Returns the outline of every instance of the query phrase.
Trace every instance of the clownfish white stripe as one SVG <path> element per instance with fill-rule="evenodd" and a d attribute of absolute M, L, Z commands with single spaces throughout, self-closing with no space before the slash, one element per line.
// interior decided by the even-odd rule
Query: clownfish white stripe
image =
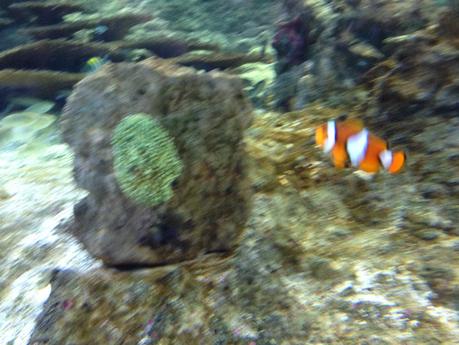
<path fill-rule="evenodd" d="M 392 152 L 388 150 L 383 150 L 385 151 L 380 152 L 379 157 L 381 164 L 384 168 L 385 170 L 389 170 L 390 166 L 391 168 L 393 158 L 392 156 Z"/>
<path fill-rule="evenodd" d="M 327 124 L 327 137 L 325 141 L 323 149 L 325 153 L 327 153 L 331 151 L 335 145 L 336 141 L 336 130 L 335 121 L 328 121 Z"/>
<path fill-rule="evenodd" d="M 365 156 L 367 150 L 368 142 L 368 137 L 369 133 L 367 129 L 364 128 L 363 130 L 352 136 L 350 136 L 346 144 L 346 148 L 352 165 L 357 167 L 363 160 Z"/>

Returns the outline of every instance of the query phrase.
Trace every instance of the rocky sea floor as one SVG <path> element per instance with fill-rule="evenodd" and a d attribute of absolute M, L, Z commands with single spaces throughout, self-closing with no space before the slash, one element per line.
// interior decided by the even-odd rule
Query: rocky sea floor
<path fill-rule="evenodd" d="M 84 343 L 135 344 L 198 344 L 201 336 L 206 343 L 233 344 L 456 344 L 459 336 L 457 305 L 458 250 L 457 229 L 435 214 L 435 210 L 416 203 L 416 185 L 410 182 L 409 172 L 396 176 L 384 176 L 368 181 L 349 172 L 336 172 L 309 143 L 314 122 L 336 110 L 317 106 L 309 109 L 313 121 L 297 113 L 281 116 L 275 113 L 258 113 L 246 139 L 251 161 L 250 176 L 256 192 L 250 219 L 235 254 L 229 257 L 211 256 L 179 265 L 129 272 L 101 268 L 59 225 L 71 216 L 72 205 L 85 194 L 75 188 L 71 175 L 72 156 L 65 144 L 38 145 L 31 155 L 20 148 L 2 151 L 2 197 L 0 210 L 2 222 L 2 297 L 0 305 L 2 344 L 26 344 L 34 323 L 51 291 L 50 280 L 55 292 L 44 307 L 55 316 L 39 320 L 33 344 L 44 344 L 51 334 L 56 344 Z M 421 214 L 416 227 L 403 225 L 407 210 L 414 217 Z"/>
<path fill-rule="evenodd" d="M 57 268 L 72 268 L 84 270 L 97 265 L 82 249 L 74 239 L 58 230 L 59 223 L 71 216 L 74 203 L 85 193 L 76 189 L 72 181 L 71 170 L 72 155 L 64 144 L 42 145 L 31 153 L 21 150 L 21 145 L 16 149 L 0 150 L 0 177 L 1 181 L 0 198 L 1 259 L 0 320 L 0 344 L 27 344 L 36 319 L 51 290 L 49 282 L 53 270 Z"/>

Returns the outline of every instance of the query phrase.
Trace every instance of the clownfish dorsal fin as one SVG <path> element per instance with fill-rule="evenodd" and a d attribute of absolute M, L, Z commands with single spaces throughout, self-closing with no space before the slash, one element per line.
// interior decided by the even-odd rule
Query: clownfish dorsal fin
<path fill-rule="evenodd" d="M 348 119 L 348 114 L 344 113 L 340 115 L 336 118 L 336 121 L 341 122 L 343 122 Z"/>
<path fill-rule="evenodd" d="M 351 118 L 343 121 L 343 123 L 356 129 L 357 130 L 361 130 L 364 128 L 364 124 L 362 120 L 360 119 L 355 118 Z"/>
<path fill-rule="evenodd" d="M 384 140 L 386 147 L 387 150 L 390 150 L 391 148 L 391 146 L 388 140 Z"/>

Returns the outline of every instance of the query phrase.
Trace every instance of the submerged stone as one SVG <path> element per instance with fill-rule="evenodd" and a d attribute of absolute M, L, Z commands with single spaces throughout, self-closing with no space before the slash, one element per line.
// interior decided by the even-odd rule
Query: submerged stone
<path fill-rule="evenodd" d="M 78 185 L 91 193 L 75 207 L 75 223 L 71 231 L 85 246 L 92 255 L 103 260 L 106 265 L 121 267 L 132 267 L 157 265 L 191 259 L 204 252 L 230 251 L 234 248 L 248 214 L 250 197 L 242 139 L 244 129 L 251 123 L 251 108 L 242 93 L 242 84 L 239 79 L 221 74 L 197 74 L 194 70 L 154 60 L 148 60 L 144 63 L 108 65 L 79 83 L 70 97 L 62 118 L 63 138 L 75 152 L 75 178 Z M 183 167 L 181 174 L 171 173 L 175 180 L 165 179 L 171 184 L 168 197 L 148 205 L 130 197 L 116 174 L 116 151 L 111 142 L 115 128 L 129 116 L 138 113 L 145 113 L 168 133 Z M 169 171 L 155 172 L 156 167 L 150 163 L 150 167 L 131 166 L 129 173 L 133 176 L 150 175 L 166 176 Z M 143 135 L 142 139 L 145 150 L 149 144 L 159 159 L 162 155 L 154 144 L 155 138 Z"/>
<path fill-rule="evenodd" d="M 415 236 L 421 239 L 428 241 L 437 239 L 440 236 L 441 232 L 437 230 L 430 230 L 426 229 L 424 230 L 420 230 L 415 232 Z"/>

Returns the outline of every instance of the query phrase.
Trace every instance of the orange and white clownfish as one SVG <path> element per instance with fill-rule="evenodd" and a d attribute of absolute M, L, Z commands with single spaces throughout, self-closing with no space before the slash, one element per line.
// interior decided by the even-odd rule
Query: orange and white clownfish
<path fill-rule="evenodd" d="M 365 128 L 360 120 L 352 119 L 344 120 L 331 120 L 316 129 L 316 143 L 323 149 L 325 153 L 331 153 L 332 158 L 334 165 L 338 168 L 344 168 L 349 162 L 352 166 L 369 173 L 375 173 L 382 169 L 386 170 L 390 173 L 398 173 L 404 165 L 406 158 L 405 153 L 401 151 L 394 152 L 388 149 L 388 145 L 386 141 L 372 134 Z"/>

